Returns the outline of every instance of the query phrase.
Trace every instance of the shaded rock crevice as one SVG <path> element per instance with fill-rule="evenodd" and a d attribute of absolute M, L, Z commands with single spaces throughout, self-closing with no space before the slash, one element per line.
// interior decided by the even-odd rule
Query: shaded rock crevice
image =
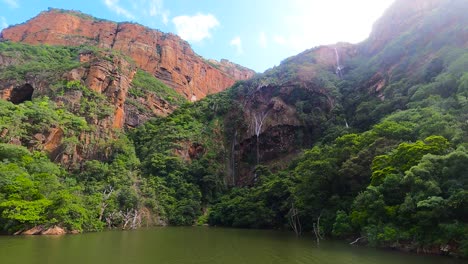
<path fill-rule="evenodd" d="M 22 103 L 26 101 L 31 101 L 33 96 L 34 89 L 31 84 L 27 83 L 24 84 L 16 87 L 11 90 L 9 96 L 6 98 L 14 104 L 18 104 Z"/>
<path fill-rule="evenodd" d="M 113 34 L 113 38 L 112 42 L 110 46 L 111 49 L 113 49 L 118 37 L 118 33 L 121 31 L 121 27 L 120 25 L 122 24 L 118 23 L 117 23 L 115 31 Z"/>

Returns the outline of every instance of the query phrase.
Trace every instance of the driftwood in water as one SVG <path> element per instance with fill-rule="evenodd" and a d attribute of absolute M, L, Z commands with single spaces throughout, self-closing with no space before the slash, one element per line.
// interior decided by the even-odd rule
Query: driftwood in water
<path fill-rule="evenodd" d="M 317 244 L 319 245 L 321 238 L 323 241 L 323 237 L 320 232 L 320 222 L 321 214 L 322 214 L 321 212 L 317 219 L 317 223 L 313 223 L 313 230 L 316 237 Z"/>
<path fill-rule="evenodd" d="M 353 245 L 360 241 L 362 239 L 366 237 L 364 236 L 362 237 L 361 237 L 358 238 L 354 241 L 349 244 L 352 245 Z"/>

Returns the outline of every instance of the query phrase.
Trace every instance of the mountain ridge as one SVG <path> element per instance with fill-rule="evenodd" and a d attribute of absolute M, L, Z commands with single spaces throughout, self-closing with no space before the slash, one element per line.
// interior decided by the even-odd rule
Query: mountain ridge
<path fill-rule="evenodd" d="M 80 12 L 56 9 L 51 9 L 44 12 L 22 24 L 11 26 L 2 31 L 2 39 L 7 40 L 32 44 L 69 45 L 89 45 L 117 50 L 131 57 L 139 67 L 160 79 L 189 100 L 198 100 L 209 94 L 221 91 L 232 85 L 235 81 L 249 78 L 253 76 L 255 72 L 239 65 L 228 62 L 224 60 L 211 65 L 194 53 L 189 44 L 173 33 L 164 33 L 135 23 L 123 22 L 118 23 L 110 21 L 98 19 Z"/>

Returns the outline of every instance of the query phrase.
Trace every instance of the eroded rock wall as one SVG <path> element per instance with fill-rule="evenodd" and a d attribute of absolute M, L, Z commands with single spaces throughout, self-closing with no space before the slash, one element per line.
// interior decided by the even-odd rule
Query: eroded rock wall
<path fill-rule="evenodd" d="M 1 39 L 32 44 L 69 45 L 75 46 L 82 45 L 90 45 L 117 50 L 132 58 L 138 67 L 152 74 L 190 100 L 199 100 L 210 94 L 222 91 L 233 85 L 236 80 L 245 80 L 256 74 L 251 70 L 225 60 L 218 62 L 211 63 L 194 53 L 189 44 L 176 35 L 163 33 L 134 23 L 118 23 L 94 18 L 78 12 L 52 9 L 38 15 L 25 23 L 4 29 Z"/>

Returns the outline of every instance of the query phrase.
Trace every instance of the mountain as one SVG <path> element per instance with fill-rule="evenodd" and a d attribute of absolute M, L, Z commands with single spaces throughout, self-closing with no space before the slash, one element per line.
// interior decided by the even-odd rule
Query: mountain
<path fill-rule="evenodd" d="M 220 61 L 206 60 L 195 54 L 188 44 L 173 34 L 166 34 L 131 23 L 116 23 L 97 19 L 79 12 L 51 9 L 23 24 L 10 27 L 2 31 L 0 45 L 0 143 L 2 180 L 0 206 L 2 232 L 32 234 L 44 232 L 48 234 L 62 228 L 58 233 L 100 230 L 106 223 L 109 227 L 124 224 L 132 216 L 132 229 L 143 222 L 164 224 L 168 221 L 156 207 L 155 193 L 142 192 L 142 187 L 145 183 L 138 171 L 139 163 L 126 130 L 139 126 L 150 118 L 166 116 L 182 105 L 202 98 L 208 94 L 226 89 L 237 80 L 251 77 L 255 72 L 226 60 Z M 47 223 L 48 227 L 57 223 L 59 228 L 43 229 L 41 223 Z M 142 204 L 144 199 L 148 196 L 148 206 Z"/>
<path fill-rule="evenodd" d="M 206 60 L 194 53 L 189 44 L 176 35 L 163 33 L 134 23 L 116 23 L 95 18 L 79 12 L 55 9 L 51 9 L 42 13 L 23 24 L 9 27 L 3 30 L 1 39 L 36 45 L 40 44 L 73 46 L 86 45 L 115 50 L 130 57 L 140 69 L 147 71 L 175 90 L 189 100 L 199 100 L 209 94 L 220 92 L 233 85 L 236 80 L 245 80 L 256 74 L 251 70 L 225 60 L 220 62 Z"/>
<path fill-rule="evenodd" d="M 182 107 L 166 118 L 147 122 L 137 130 L 133 137 L 144 174 L 153 175 L 160 179 L 168 179 L 168 185 L 177 188 L 174 179 L 200 186 L 202 204 L 211 204 L 207 222 L 212 225 L 261 228 L 288 228 L 297 232 L 314 231 L 319 240 L 323 235 L 362 241 L 372 245 L 435 254 L 466 255 L 467 241 L 464 237 L 468 226 L 464 216 L 468 207 L 466 196 L 468 151 L 467 104 L 468 21 L 465 13 L 467 1 L 396 1 L 376 24 L 368 40 L 358 44 L 341 43 L 313 48 L 285 60 L 278 66 L 248 80 L 239 82 L 228 90 L 186 107 Z M 174 196 L 188 206 L 193 197 L 179 193 Z M 171 214 L 170 219 L 176 224 L 185 213 L 178 211 Z M 232 186 L 226 193 L 224 185 Z"/>
<path fill-rule="evenodd" d="M 386 47 L 389 42 L 396 41 L 405 34 L 414 33 L 418 36 L 424 35 L 424 38 L 419 38 L 420 41 L 424 41 L 426 45 L 436 46 L 438 41 L 440 44 L 447 44 L 467 46 L 466 30 L 463 26 L 467 19 L 461 16 L 458 8 L 464 8 L 464 3 L 461 1 L 449 1 L 429 0 L 403 1 L 399 0 L 389 7 L 384 16 L 375 23 L 371 35 L 367 41 L 368 45 L 366 47 L 370 53 L 374 53 Z M 441 14 L 445 14 L 443 18 L 436 16 Z M 445 37 L 448 37 L 447 41 L 443 41 Z M 435 44 L 430 42 L 436 41 Z"/>
<path fill-rule="evenodd" d="M 297 233 L 313 232 L 318 240 L 324 237 L 333 237 L 376 246 L 441 255 L 467 256 L 468 164 L 468 19 L 465 14 L 467 2 L 463 0 L 397 0 L 376 23 L 369 38 L 358 44 L 340 43 L 312 48 L 285 60 L 278 66 L 236 83 L 228 89 L 192 103 L 187 102 L 191 95 L 178 88 L 178 81 L 169 81 L 159 67 L 149 69 L 139 59 L 130 40 L 130 52 L 122 47 L 117 36 L 138 25 L 97 21 L 82 14 L 52 10 L 39 16 L 66 16 L 91 25 L 98 23 L 105 33 L 107 26 L 123 30 L 116 33 L 92 35 L 65 29 L 78 34 L 61 35 L 59 29 L 40 31 L 30 22 L 5 30 L 2 38 L 57 42 L 68 46 L 45 46 L 5 41 L 0 43 L 0 92 L 4 100 L 0 100 L 0 161 L 0 176 L 8 180 L 0 181 L 0 224 L 6 233 L 43 231 L 56 224 L 69 232 L 100 230 L 104 225 L 111 227 L 135 228 L 143 224 L 176 225 L 208 224 L 218 226 L 289 229 Z M 236 77 L 236 64 L 200 60 L 216 69 Z"/>
<path fill-rule="evenodd" d="M 0 65 L 3 69 L 1 76 L 0 97 L 16 104 L 39 97 L 46 96 L 59 105 L 64 106 L 71 112 L 86 118 L 87 123 L 95 127 L 94 131 L 81 132 L 77 137 L 80 144 L 85 146 L 66 155 L 62 150 L 66 135 L 54 133 L 65 129 L 54 127 L 37 132 L 37 137 L 46 139 L 36 147 L 45 148 L 54 160 L 69 163 L 74 166 L 82 161 L 97 158 L 102 150 L 89 143 L 115 138 L 113 129 L 136 127 L 152 117 L 166 115 L 188 100 L 194 101 L 202 98 L 211 93 L 219 92 L 229 87 L 237 80 L 245 79 L 254 75 L 253 71 L 228 61 L 206 60 L 194 53 L 189 44 L 173 34 L 167 34 L 132 23 L 118 23 L 97 19 L 79 12 L 51 9 L 22 24 L 2 30 L 1 39 Z M 2 137 L 9 143 L 14 142 L 31 147 L 29 138 L 15 136 L 5 130 Z M 52 45 L 58 48 L 49 48 L 42 45 Z"/>
<path fill-rule="evenodd" d="M 279 168 L 288 166 L 290 159 L 298 153 L 324 139 L 333 139 L 347 130 L 360 131 L 370 128 L 387 115 L 395 111 L 408 109 L 410 105 L 431 93 L 445 97 L 456 92 L 456 84 L 451 88 L 442 87 L 437 91 L 425 91 L 417 85 L 429 83 L 436 77 L 450 69 L 453 74 L 451 82 L 456 83 L 467 68 L 462 65 L 468 43 L 466 37 L 468 20 L 461 10 L 466 4 L 461 1 L 396 1 L 376 24 L 369 39 L 359 44 L 340 43 L 333 45 L 316 47 L 284 60 L 281 65 L 251 79 L 237 84 L 223 94 L 206 99 L 203 104 L 213 104 L 212 109 L 220 109 L 221 118 L 218 130 L 222 130 L 226 135 L 221 140 L 224 147 L 219 160 L 228 159 L 227 164 L 236 164 L 237 169 L 222 170 L 226 173 L 239 174 L 242 179 L 231 180 L 241 185 L 248 184 L 254 179 L 254 167 L 260 163 Z M 390 21 L 399 21 L 399 26 L 395 26 Z M 257 147 L 263 150 L 257 155 Z M 227 102 L 219 103 L 220 97 Z M 198 142 L 202 135 L 196 134 Z M 227 109 L 222 108 L 217 104 L 223 104 Z M 144 139 L 145 145 L 151 139 Z M 212 110 L 199 110 L 204 113 Z M 225 137 L 231 140 L 225 143 Z M 211 136 L 205 140 L 212 141 Z M 437 35 L 432 31 L 437 29 Z"/>

